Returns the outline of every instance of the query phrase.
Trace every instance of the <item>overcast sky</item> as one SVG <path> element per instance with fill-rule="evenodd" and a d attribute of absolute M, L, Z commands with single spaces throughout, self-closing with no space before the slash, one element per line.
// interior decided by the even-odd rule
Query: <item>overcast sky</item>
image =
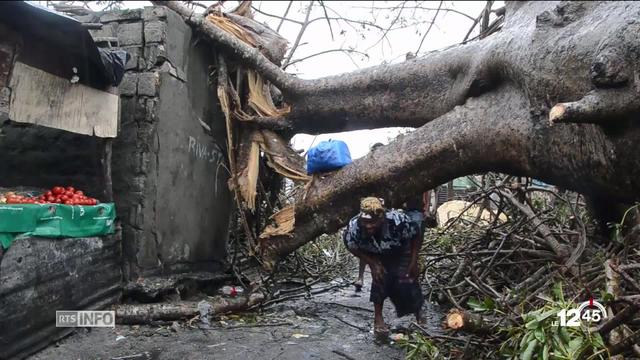
<path fill-rule="evenodd" d="M 326 19 L 315 20 L 308 26 L 293 57 L 292 61 L 323 51 L 344 48 L 356 50 L 367 55 L 354 54 L 348 55 L 338 52 L 330 52 L 292 65 L 286 70 L 306 79 L 311 79 L 348 72 L 361 68 L 371 67 L 385 62 L 394 63 L 404 61 L 407 52 L 415 53 L 441 1 L 325 1 L 323 1 L 329 18 L 343 17 L 353 21 L 348 23 L 344 21 L 332 22 L 333 39 Z M 485 5 L 485 1 L 444 1 L 435 21 L 422 45 L 419 55 L 460 43 L 464 38 L 473 23 L 471 19 L 448 9 L 456 10 L 473 18 L 478 17 Z M 386 144 L 402 130 L 392 128 L 388 129 L 366 130 L 315 136 L 301 134 L 291 139 L 295 149 L 306 149 L 312 144 L 327 139 L 337 139 L 345 141 L 349 147 L 353 158 L 358 158 L 366 154 L 372 144 L 379 142 Z M 286 11 L 289 1 L 254 1 L 254 5 L 259 11 L 255 13 L 255 19 L 266 23 L 273 29 L 278 29 L 281 19 L 265 16 L 262 12 L 281 17 Z M 289 11 L 287 17 L 303 23 L 310 1 L 294 1 Z M 279 32 L 293 45 L 300 29 L 300 24 L 284 21 Z M 308 19 L 324 18 L 324 10 L 317 0 Z M 137 8 L 152 5 L 146 1 L 126 1 L 124 7 Z M 238 1 L 227 1 L 224 5 L 225 12 L 237 7 Z M 493 9 L 503 6 L 503 2 L 495 2 Z M 378 27 L 359 24 L 360 22 L 374 23 Z M 200 1 L 207 6 L 213 1 Z M 393 28 L 387 31 L 390 25 L 395 22 Z M 380 40 L 385 33 L 386 39 Z M 477 27 L 472 36 L 478 32 Z"/>

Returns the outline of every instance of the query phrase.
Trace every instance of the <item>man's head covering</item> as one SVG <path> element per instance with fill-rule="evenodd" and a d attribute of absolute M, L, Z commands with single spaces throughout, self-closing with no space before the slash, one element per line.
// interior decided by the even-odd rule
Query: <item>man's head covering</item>
<path fill-rule="evenodd" d="M 361 200 L 360 207 L 360 218 L 367 219 L 372 219 L 377 217 L 381 217 L 384 213 L 384 208 L 383 201 L 376 197 L 366 197 Z"/>
<path fill-rule="evenodd" d="M 382 143 L 378 142 L 374 144 L 370 147 L 371 152 L 372 151 L 382 146 L 385 146 Z"/>

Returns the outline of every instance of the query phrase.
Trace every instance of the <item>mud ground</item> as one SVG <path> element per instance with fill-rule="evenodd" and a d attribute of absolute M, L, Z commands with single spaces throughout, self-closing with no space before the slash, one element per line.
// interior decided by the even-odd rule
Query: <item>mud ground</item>
<path fill-rule="evenodd" d="M 229 316 L 212 320 L 210 328 L 200 322 L 181 322 L 163 326 L 128 326 L 118 325 L 114 328 L 79 329 L 75 333 L 29 358 L 33 360 L 66 359 L 110 359 L 117 360 L 168 359 L 236 359 L 240 360 L 261 359 L 336 359 L 345 360 L 404 359 L 404 351 L 395 344 L 376 344 L 372 331 L 373 317 L 372 305 L 368 302 L 370 278 L 361 292 L 357 294 L 352 286 L 338 288 L 303 299 L 291 300 L 270 306 L 260 312 Z M 392 329 L 397 331 L 410 326 L 413 317 L 396 318 L 391 303 L 387 301 L 385 305 L 385 319 Z M 425 314 L 430 331 L 439 331 L 442 313 L 436 305 L 425 302 Z"/>

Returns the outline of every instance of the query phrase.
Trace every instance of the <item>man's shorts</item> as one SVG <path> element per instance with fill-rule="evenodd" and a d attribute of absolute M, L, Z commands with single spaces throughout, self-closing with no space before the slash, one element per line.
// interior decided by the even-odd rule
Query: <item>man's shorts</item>
<path fill-rule="evenodd" d="M 423 306 L 424 299 L 419 282 L 406 277 L 406 266 L 401 266 L 385 265 L 386 273 L 382 284 L 373 281 L 371 286 L 370 301 L 376 304 L 382 303 L 386 298 L 390 299 L 394 306 L 398 317 L 416 313 Z"/>

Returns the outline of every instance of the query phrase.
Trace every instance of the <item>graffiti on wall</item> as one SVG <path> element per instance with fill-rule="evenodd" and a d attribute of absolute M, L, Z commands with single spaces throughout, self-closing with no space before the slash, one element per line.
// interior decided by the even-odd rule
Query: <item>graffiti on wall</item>
<path fill-rule="evenodd" d="M 207 161 L 211 163 L 217 164 L 223 161 L 224 155 L 220 147 L 216 144 L 209 145 L 198 142 L 197 139 L 192 136 L 189 136 L 188 143 L 188 151 L 189 155 L 199 159 Z"/>

